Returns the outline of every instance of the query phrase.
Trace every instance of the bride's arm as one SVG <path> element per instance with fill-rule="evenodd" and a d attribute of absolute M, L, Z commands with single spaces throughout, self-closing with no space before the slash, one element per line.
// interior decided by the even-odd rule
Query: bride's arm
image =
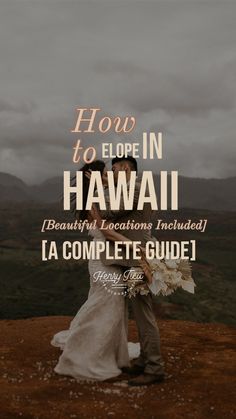
<path fill-rule="evenodd" d="M 128 242 L 132 242 L 132 241 L 123 235 L 111 229 L 105 227 L 110 227 L 109 226 L 109 222 L 104 222 L 104 219 L 103 222 L 103 226 L 106 229 L 102 228 L 101 229 L 102 223 L 102 219 L 100 214 L 95 205 L 93 205 L 89 213 L 93 220 L 96 220 L 96 224 L 106 239 L 107 239 L 114 242 L 117 241 Z"/>

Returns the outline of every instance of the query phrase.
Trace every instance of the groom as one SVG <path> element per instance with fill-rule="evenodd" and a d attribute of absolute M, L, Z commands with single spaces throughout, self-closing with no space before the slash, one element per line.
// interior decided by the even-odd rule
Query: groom
<path fill-rule="evenodd" d="M 138 294 L 131 299 L 134 314 L 138 329 L 141 350 L 140 355 L 132 364 L 131 368 L 125 368 L 124 371 L 136 377 L 129 381 L 130 385 L 135 386 L 148 385 L 154 383 L 164 381 L 164 364 L 161 356 L 160 347 L 160 339 L 159 332 L 152 306 L 152 296 L 150 293 L 147 295 Z M 120 210 L 116 211 L 108 210 L 100 212 L 102 217 L 120 223 L 126 223 L 130 218 L 137 223 L 149 223 L 151 218 L 151 208 L 149 204 L 145 204 L 143 211 L 137 210 L 137 204 L 139 195 L 140 185 L 136 180 L 134 199 L 134 206 L 131 212 L 124 209 L 124 204 L 121 200 Z M 137 171 L 137 161 L 130 156 L 112 159 L 112 168 L 114 175 L 114 182 L 117 183 L 118 175 L 119 171 L 125 171 L 127 184 L 129 184 L 131 171 Z M 139 230 L 122 230 L 122 234 L 132 241 L 141 241 L 141 246 L 145 246 L 145 243 L 151 239 L 151 235 L 149 231 L 141 229 Z M 118 260 L 117 263 L 112 260 L 106 260 L 104 253 L 101 260 L 105 265 L 116 264 L 128 268 L 139 265 L 138 260 Z M 111 249 L 113 247 L 111 242 Z"/>

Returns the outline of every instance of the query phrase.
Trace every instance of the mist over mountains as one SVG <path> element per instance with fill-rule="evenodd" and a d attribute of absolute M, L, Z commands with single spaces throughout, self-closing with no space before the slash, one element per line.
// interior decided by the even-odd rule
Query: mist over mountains
<path fill-rule="evenodd" d="M 233 211 L 236 210 L 236 196 L 234 192 L 236 189 L 236 177 L 232 177 L 224 179 L 210 179 L 194 178 L 179 176 L 179 208 L 186 208 Z M 30 202 L 51 203 L 59 201 L 63 191 L 63 181 L 62 177 L 56 177 L 50 178 L 43 182 L 35 185 L 28 185 L 19 178 L 11 174 L 0 172 L 0 203 L 15 202 Z M 159 176 L 154 175 L 154 179 L 157 191 L 159 187 Z"/>

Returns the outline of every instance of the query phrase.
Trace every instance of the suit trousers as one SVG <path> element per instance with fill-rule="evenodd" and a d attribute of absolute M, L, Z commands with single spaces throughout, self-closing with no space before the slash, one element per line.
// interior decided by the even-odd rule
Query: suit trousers
<path fill-rule="evenodd" d="M 138 294 L 136 296 L 131 298 L 132 307 L 134 315 L 137 325 L 141 350 L 140 355 L 132 364 L 143 367 L 145 373 L 157 375 L 164 373 L 164 363 L 162 359 L 160 347 L 160 338 L 159 331 L 153 309 L 152 302 L 152 295 L 149 293 L 148 295 L 144 295 Z"/>

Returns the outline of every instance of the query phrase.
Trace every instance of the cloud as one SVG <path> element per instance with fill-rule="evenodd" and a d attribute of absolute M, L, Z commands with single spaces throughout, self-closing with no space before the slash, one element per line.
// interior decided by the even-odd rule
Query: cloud
<path fill-rule="evenodd" d="M 1 170 L 15 174 L 30 182 L 59 174 L 64 169 L 71 167 L 71 155 L 76 136 L 70 132 L 75 123 L 76 107 L 100 107 L 103 115 L 135 115 L 138 124 L 130 137 L 118 136 L 112 132 L 104 137 L 99 134 L 83 137 L 84 144 L 96 144 L 99 150 L 102 140 L 115 141 L 135 140 L 142 137 L 142 131 L 163 130 L 165 153 L 163 161 L 146 163 L 155 170 L 159 168 L 179 169 L 181 173 L 188 176 L 225 177 L 234 174 L 233 152 L 235 148 L 236 121 L 235 117 L 236 79 L 235 21 L 236 3 L 220 1 L 193 2 L 180 0 L 163 2 L 121 1 L 110 2 L 104 1 L 34 1 L 25 0 L 20 2 L 2 1 L 0 21 L 0 40 L 1 56 L 0 79 L 1 86 L 0 123 Z"/>
<path fill-rule="evenodd" d="M 0 113 L 4 113 L 2 112 L 9 113 L 20 113 L 27 114 L 31 112 L 34 107 L 34 104 L 31 102 L 26 103 L 26 102 L 15 103 L 0 99 Z"/>

